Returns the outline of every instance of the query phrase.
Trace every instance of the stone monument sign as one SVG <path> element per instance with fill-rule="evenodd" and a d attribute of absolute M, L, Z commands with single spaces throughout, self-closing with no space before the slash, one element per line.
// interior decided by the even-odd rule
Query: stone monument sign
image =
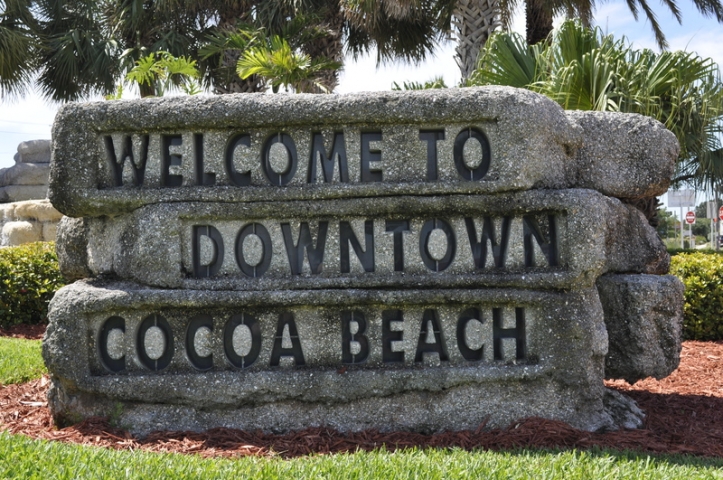
<path fill-rule="evenodd" d="M 78 104 L 62 107 L 54 124 L 50 200 L 66 217 L 59 226 L 57 247 L 64 275 L 77 281 L 55 294 L 43 352 L 53 381 L 48 401 L 57 422 L 113 413 L 121 424 L 141 435 L 157 429 L 206 429 L 219 426 L 280 432 L 321 425 L 345 431 L 369 428 L 426 432 L 504 426 L 522 417 L 543 416 L 589 430 L 638 426 L 642 415 L 632 401 L 603 387 L 603 378 L 665 377 L 678 365 L 683 286 L 667 273 L 669 258 L 655 231 L 630 201 L 658 196 L 666 191 L 678 151 L 675 137 L 656 121 L 636 115 L 566 112 L 542 96 L 508 87 L 345 95 L 237 95 Z"/>

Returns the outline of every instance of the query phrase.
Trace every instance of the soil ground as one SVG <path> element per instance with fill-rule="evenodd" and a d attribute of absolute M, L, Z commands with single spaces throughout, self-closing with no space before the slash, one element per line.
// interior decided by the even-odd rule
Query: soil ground
<path fill-rule="evenodd" d="M 586 449 L 594 446 L 653 453 L 680 453 L 700 456 L 723 457 L 723 342 L 704 342 L 688 341 L 683 343 L 680 366 L 672 375 L 660 381 L 650 378 L 631 385 L 621 380 L 605 382 L 607 386 L 618 390 L 633 398 L 647 415 L 642 429 L 601 433 L 594 433 L 577 430 L 561 422 L 532 418 L 517 422 L 504 429 L 485 430 L 483 424 L 475 431 L 453 432 L 430 435 L 368 431 L 344 434 L 330 429 L 312 428 L 286 435 L 277 435 L 217 428 L 204 433 L 182 432 L 156 432 L 144 439 L 137 439 L 126 431 L 113 427 L 106 418 L 92 418 L 74 426 L 58 429 L 53 426 L 46 400 L 48 377 L 19 385 L 0 386 L 0 429 L 37 438 L 123 449 L 141 449 L 160 452 L 196 453 L 205 457 L 254 455 L 290 457 L 315 453 L 333 453 L 375 449 L 384 446 L 389 450 L 411 447 L 458 447 L 466 449 L 559 448 Z M 16 326 L 7 331 L 0 330 L 0 334 L 22 338 L 42 338 L 43 327 Z"/>

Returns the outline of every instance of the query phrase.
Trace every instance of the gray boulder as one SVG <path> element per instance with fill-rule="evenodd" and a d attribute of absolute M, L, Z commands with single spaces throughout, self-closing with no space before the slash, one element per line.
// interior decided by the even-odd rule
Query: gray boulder
<path fill-rule="evenodd" d="M 605 377 L 611 379 L 623 379 L 631 383 L 649 377 L 660 379 L 666 377 L 678 367 L 681 349 L 683 314 L 683 284 L 677 277 L 670 275 L 661 276 L 653 275 L 603 275 L 597 281 L 597 286 L 604 312 L 609 340 L 609 350 L 606 358 Z"/>

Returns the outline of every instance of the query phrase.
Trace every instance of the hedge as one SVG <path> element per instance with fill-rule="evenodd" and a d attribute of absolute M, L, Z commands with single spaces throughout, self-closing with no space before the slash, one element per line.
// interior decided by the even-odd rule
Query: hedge
<path fill-rule="evenodd" d="M 5 328 L 18 324 L 36 324 L 47 323 L 48 304 L 56 291 L 66 283 L 60 273 L 54 243 L 47 243 L 39 242 L 13 247 L 0 248 L 0 327 Z"/>
<path fill-rule="evenodd" d="M 723 339 L 723 255 L 707 253 L 679 253 L 671 258 L 671 266 L 670 273 L 679 277 L 685 285 L 685 294 L 683 336 L 687 340 L 696 340 L 707 341 Z"/>

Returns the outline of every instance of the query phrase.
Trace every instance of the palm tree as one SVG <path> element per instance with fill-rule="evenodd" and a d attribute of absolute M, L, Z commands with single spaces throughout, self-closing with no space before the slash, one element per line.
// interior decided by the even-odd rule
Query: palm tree
<path fill-rule="evenodd" d="M 294 51 L 286 40 L 278 36 L 274 35 L 264 44 L 247 49 L 238 62 L 237 71 L 242 80 L 256 74 L 270 83 L 274 92 L 278 92 L 279 88 L 282 84 L 287 92 L 290 86 L 297 92 L 313 92 L 317 89 L 328 93 L 328 89 L 319 80 L 320 73 L 324 71 L 337 71 L 340 65 L 335 62 L 318 58 L 313 60 L 309 55 L 299 51 Z"/>
<path fill-rule="evenodd" d="M 693 53 L 680 51 L 656 53 L 648 49 L 634 50 L 625 39 L 616 40 L 610 35 L 605 36 L 599 28 L 593 30 L 586 28 L 579 22 L 567 21 L 552 36 L 550 41 L 529 46 L 518 34 L 497 33 L 491 38 L 470 81 L 474 85 L 507 85 L 534 90 L 551 98 L 567 109 L 614 111 L 643 114 L 657 119 L 676 135 L 681 146 L 675 182 L 691 182 L 700 187 L 711 187 L 720 184 L 723 177 L 723 146 L 720 141 L 723 130 L 723 87 L 717 65 L 710 59 L 704 59 Z"/>
<path fill-rule="evenodd" d="M 341 64 L 345 47 L 354 54 L 376 49 L 379 60 L 403 58 L 412 61 L 422 60 L 434 47 L 443 34 L 446 14 L 442 6 L 454 4 L 451 0 L 408 0 L 400 8 L 395 0 L 157 0 L 151 2 L 138 0 L 117 0 L 128 7 L 109 17 L 114 25 L 127 24 L 130 28 L 121 31 L 144 33 L 135 37 L 129 35 L 122 45 L 128 60 L 126 67 L 151 51 L 165 50 L 176 56 L 186 55 L 197 60 L 207 85 L 217 93 L 264 91 L 265 83 L 259 75 L 246 76 L 242 80 L 236 73 L 236 66 L 246 49 L 258 47 L 258 38 L 271 38 L 275 35 L 287 40 L 292 50 L 299 50 L 309 56 L 313 64 Z M 338 82 L 338 69 L 315 69 L 319 85 L 308 84 L 303 89 L 317 92 L 334 90 Z M 218 19 L 212 26 L 208 24 L 209 19 Z M 205 28 L 191 28 L 195 24 Z"/>
<path fill-rule="evenodd" d="M 108 94 L 115 90 L 117 80 L 134 67 L 136 61 L 155 51 L 167 51 L 179 57 L 194 47 L 194 19 L 184 11 L 172 12 L 159 7 L 164 1 L 117 0 L 5 0 L 0 18 L 0 87 L 4 93 L 25 91 L 35 79 L 42 92 L 54 101 L 69 101 L 76 100 L 95 94 Z M 153 86 L 144 84 L 140 86 L 142 96 L 154 93 Z M 9 41 L 1 42 L 3 37 Z"/>
<path fill-rule="evenodd" d="M 350 24 L 349 40 L 350 48 L 353 53 L 367 51 L 369 44 L 377 43 L 379 60 L 399 58 L 415 61 L 425 58 L 426 54 L 433 51 L 436 41 L 453 34 L 457 39 L 456 60 L 464 79 L 470 75 L 476 66 L 479 53 L 492 32 L 503 25 L 505 19 L 510 20 L 506 9 L 508 0 L 418 0 L 343 0 L 344 10 Z M 357 48 L 357 35 L 360 40 L 361 48 Z"/>
<path fill-rule="evenodd" d="M 54 100 L 77 99 L 97 91 L 113 91 L 116 73 L 115 59 L 118 55 L 115 43 L 102 34 L 101 29 L 99 4 L 91 0 L 4 0 L 0 14 L 0 91 L 3 95 L 24 93 L 36 80 L 42 92 Z"/>
<path fill-rule="evenodd" d="M 342 0 L 342 9 L 347 22 L 346 48 L 355 56 L 376 49 L 378 62 L 399 59 L 414 62 L 422 61 L 429 53 L 433 52 L 438 43 L 449 31 L 454 0 Z"/>
<path fill-rule="evenodd" d="M 341 3 L 337 0 L 325 0 L 320 2 L 315 10 L 320 19 L 318 26 L 327 33 L 309 40 L 302 46 L 302 50 L 313 59 L 326 59 L 341 65 L 343 61 L 343 53 L 344 45 L 343 36 L 345 20 L 341 7 Z M 337 87 L 339 79 L 339 68 L 319 71 L 319 82 L 324 87 L 320 90 L 331 92 Z"/>
<path fill-rule="evenodd" d="M 451 5 L 451 0 L 408 0 L 403 8 L 397 8 L 393 0 L 0 0 L 0 92 L 22 94 L 36 78 L 43 92 L 50 98 L 60 101 L 74 100 L 94 94 L 112 94 L 117 84 L 140 60 L 155 52 L 167 52 L 175 57 L 187 57 L 198 62 L 205 87 L 221 93 L 263 90 L 264 84 L 258 76 L 253 75 L 243 80 L 236 75 L 236 64 L 247 46 L 237 34 L 239 26 L 246 24 L 258 30 L 263 29 L 265 36 L 284 35 L 289 26 L 301 18 L 306 18 L 305 30 L 326 31 L 325 35 L 308 38 L 300 49 L 313 60 L 342 61 L 344 48 L 355 54 L 375 49 L 380 60 L 402 58 L 414 61 L 424 58 L 434 47 L 444 33 L 444 19 L 450 12 L 440 10 L 440 5 Z M 319 71 L 322 80 L 317 91 L 332 90 L 338 82 L 336 70 Z M 155 87 L 144 83 L 141 87 L 141 96 L 153 94 Z M 293 39 L 287 38 L 294 50 Z"/>
<path fill-rule="evenodd" d="M 301 0 L 293 3 L 293 8 L 289 7 L 290 2 L 261 2 L 252 22 L 236 24 L 234 28 L 219 30 L 212 34 L 208 42 L 201 50 L 201 60 L 208 61 L 221 58 L 221 54 L 234 53 L 230 58 L 241 59 L 247 49 L 257 47 L 259 38 L 270 38 L 275 34 L 287 40 L 293 51 L 299 50 L 310 57 L 312 62 L 342 65 L 345 48 L 355 56 L 375 49 L 379 62 L 400 58 L 409 61 L 420 61 L 433 50 L 444 33 L 445 16 L 450 17 L 440 8 L 443 2 L 428 0 L 411 0 L 402 5 L 392 0 Z M 308 84 L 301 89 L 315 92 L 332 91 L 338 83 L 338 68 L 316 70 L 315 79 L 319 84 Z M 275 69 L 266 69 L 266 79 L 273 78 Z M 231 73 L 230 65 L 226 62 L 223 67 L 227 75 Z M 214 68 L 222 69 L 218 59 Z M 258 74 L 246 78 L 258 80 Z"/>
<path fill-rule="evenodd" d="M 451 11 L 450 24 L 441 28 L 453 33 L 457 39 L 456 54 L 463 80 L 468 78 L 476 66 L 479 53 L 492 33 L 499 28 L 509 29 L 513 12 L 518 4 L 518 0 L 457 0 L 452 2 L 440 0 L 437 8 L 443 11 Z M 553 19 L 556 15 L 563 14 L 570 18 L 577 18 L 586 26 L 591 26 L 593 19 L 593 11 L 595 4 L 593 0 L 525 0 L 526 26 L 526 34 L 527 42 L 532 45 L 547 39 L 553 27 Z M 646 0 L 629 0 L 627 3 L 633 16 L 637 21 L 641 9 L 649 21 L 659 46 L 663 49 L 667 48 L 667 42 L 654 12 Z M 720 0 L 692 0 L 702 15 L 716 18 L 719 22 L 723 22 L 723 5 Z M 665 4 L 680 23 L 681 15 L 675 0 L 666 0 Z M 411 0 L 396 0 L 400 4 L 409 4 Z"/>

